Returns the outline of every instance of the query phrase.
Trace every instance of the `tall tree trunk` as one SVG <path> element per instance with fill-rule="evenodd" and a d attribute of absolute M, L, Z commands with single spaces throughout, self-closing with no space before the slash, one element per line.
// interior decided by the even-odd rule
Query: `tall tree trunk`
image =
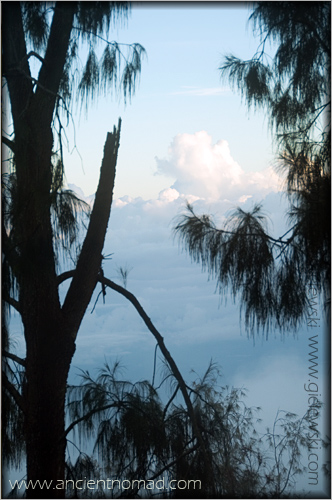
<path fill-rule="evenodd" d="M 64 436 L 65 428 L 65 399 L 68 374 L 72 357 L 75 350 L 74 342 L 63 327 L 61 321 L 53 322 L 49 321 L 48 311 L 45 311 L 44 318 L 39 318 L 39 331 L 26 331 L 26 336 L 31 340 L 27 343 L 28 347 L 26 373 L 27 377 L 26 402 L 26 428 L 27 476 L 29 481 L 37 486 L 27 488 L 27 498 L 64 498 L 65 490 L 56 488 L 64 480 L 65 470 L 65 456 L 66 440 Z M 42 330 L 42 322 L 45 326 L 45 330 Z M 44 289 L 41 293 L 48 291 Z"/>
<path fill-rule="evenodd" d="M 20 291 L 20 302 L 27 352 L 26 356 L 25 423 L 27 462 L 27 477 L 33 484 L 53 481 L 64 478 L 65 451 L 64 430 L 64 410 L 67 379 L 71 360 L 75 349 L 74 342 L 64 327 L 58 291 L 53 244 L 53 230 L 51 222 L 51 198 L 50 193 L 52 178 L 51 158 L 53 143 L 51 127 L 41 130 L 38 120 L 27 124 L 22 144 L 19 136 L 17 141 L 18 149 L 16 156 L 18 210 L 16 227 L 20 238 L 20 268 L 18 272 Z M 37 485 L 27 488 L 27 498 L 62 498 L 64 493 L 50 486 L 49 492 Z M 40 111 L 32 100 L 28 116 L 37 115 Z"/>
<path fill-rule="evenodd" d="M 50 136 L 46 133 L 42 136 L 43 146 L 36 147 L 32 139 L 26 149 L 28 160 L 25 155 L 17 157 L 21 165 L 16 168 L 26 174 L 27 166 L 31 160 L 29 152 L 39 150 L 37 160 L 30 169 L 31 175 L 22 188 L 19 203 L 28 208 L 20 218 L 21 249 L 20 294 L 20 304 L 27 349 L 26 361 L 25 420 L 27 463 L 27 479 L 31 482 L 27 492 L 28 498 L 63 498 L 65 493 L 63 486 L 65 470 L 65 401 L 67 380 L 71 362 L 75 349 L 75 341 L 79 327 L 97 282 L 100 268 L 102 251 L 111 207 L 120 132 L 120 120 L 119 128 L 107 136 L 99 183 L 87 233 L 70 289 L 71 293 L 67 294 L 63 308 L 61 308 L 58 292 L 58 280 L 55 270 L 55 259 L 52 241 L 53 234 L 50 217 L 49 179 L 40 179 L 34 184 L 35 177 L 41 172 L 47 177 L 48 167 L 46 154 L 42 155 L 39 151 L 44 151 L 48 142 L 51 148 Z"/>

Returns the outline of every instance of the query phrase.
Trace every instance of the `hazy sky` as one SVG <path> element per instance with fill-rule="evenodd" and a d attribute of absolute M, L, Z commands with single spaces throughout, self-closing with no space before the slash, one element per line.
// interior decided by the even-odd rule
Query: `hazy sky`
<path fill-rule="evenodd" d="M 170 186 L 175 179 L 172 170 L 160 171 L 158 167 L 161 161 L 168 158 L 168 149 L 178 134 L 196 134 L 202 131 L 209 137 L 212 146 L 220 141 L 227 141 L 230 154 L 245 172 L 261 171 L 272 162 L 271 143 L 263 113 L 249 115 L 238 94 L 232 92 L 226 82 L 221 81 L 219 67 L 225 54 L 233 53 L 244 58 L 252 57 L 258 45 L 258 41 L 247 26 L 249 10 L 244 4 L 194 4 L 180 5 L 175 2 L 162 6 L 155 3 L 140 5 L 135 1 L 126 27 L 114 30 L 110 37 L 124 43 L 139 42 L 147 50 L 147 57 L 143 61 L 140 83 L 131 102 L 126 105 L 110 95 L 100 99 L 89 112 L 87 118 L 84 112 L 76 122 L 76 144 L 83 161 L 83 166 L 76 150 L 67 157 L 67 182 L 78 184 L 87 195 L 94 192 L 97 184 L 99 167 L 107 131 L 111 131 L 121 115 L 123 122 L 115 191 L 116 198 L 125 195 L 140 196 L 146 199 L 157 196 L 162 189 Z M 69 152 L 73 147 L 73 140 L 70 135 Z"/>
<path fill-rule="evenodd" d="M 283 338 L 273 330 L 268 341 L 256 336 L 256 342 L 248 338 L 239 317 L 239 306 L 231 300 L 221 305 L 214 281 L 208 279 L 179 247 L 172 235 L 173 220 L 182 211 L 186 200 L 192 201 L 199 213 L 213 213 L 221 225 L 226 211 L 240 204 L 246 210 L 255 201 L 262 201 L 271 219 L 271 232 L 278 237 L 285 232 L 287 201 L 281 193 L 280 179 L 272 168 L 274 157 L 266 119 L 262 113 L 248 113 L 238 94 L 231 91 L 226 82 L 221 82 L 218 68 L 225 54 L 232 53 L 245 59 L 253 56 L 259 43 L 247 26 L 249 11 L 244 4 L 173 4 L 163 5 L 134 3 L 127 27 L 113 31 L 118 42 L 139 42 L 146 48 L 148 58 L 143 61 L 140 85 L 128 106 L 110 96 L 100 99 L 86 117 L 75 117 L 76 152 L 72 127 L 68 132 L 69 145 L 66 157 L 66 177 L 68 182 L 82 189 L 87 196 L 93 194 L 96 189 L 106 135 L 121 116 L 123 121 L 115 185 L 115 195 L 104 254 L 112 253 L 112 260 L 105 262 L 105 276 L 118 280 L 117 266 L 129 268 L 128 289 L 135 293 L 160 332 L 187 380 L 192 377 L 191 368 L 203 375 L 211 358 L 220 365 L 224 376 L 220 383 L 249 388 L 247 405 L 262 406 L 264 423 L 271 426 L 278 408 L 303 414 L 308 407 L 308 398 L 303 385 L 308 382 L 308 339 L 311 334 L 306 327 Z M 104 305 L 100 299 L 92 315 L 97 290 L 81 327 L 72 369 L 72 377 L 78 367 L 91 369 L 102 366 L 104 360 L 120 359 L 127 370 L 128 377 L 134 380 L 152 377 L 155 342 L 130 304 L 109 290 Z M 322 332 L 319 332 L 319 368 L 324 370 Z M 307 478 L 303 477 L 299 486 L 307 488 Z M 319 388 L 323 392 L 323 378 L 320 371 Z M 14 322 L 14 333 L 18 334 L 20 327 Z"/>

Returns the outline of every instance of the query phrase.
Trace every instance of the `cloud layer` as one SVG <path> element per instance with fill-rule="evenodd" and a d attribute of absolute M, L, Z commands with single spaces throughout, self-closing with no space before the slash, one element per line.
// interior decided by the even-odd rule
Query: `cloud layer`
<path fill-rule="evenodd" d="M 187 380 L 192 379 L 191 368 L 202 375 L 206 369 L 211 358 L 221 366 L 224 376 L 222 383 L 248 388 L 252 394 L 249 403 L 273 410 L 267 412 L 265 421 L 269 426 L 278 406 L 301 414 L 305 400 L 305 395 L 294 396 L 305 373 L 306 355 L 306 335 L 299 335 L 299 339 L 289 338 L 282 344 L 277 331 L 275 340 L 255 344 L 248 339 L 240 322 L 238 304 L 230 300 L 222 304 L 216 290 L 216 282 L 201 271 L 200 266 L 192 263 L 187 254 L 182 252 L 172 234 L 175 218 L 184 210 L 186 199 L 193 203 L 197 213 L 213 213 L 219 226 L 226 212 L 237 205 L 248 211 L 255 201 L 261 201 L 272 222 L 270 230 L 276 238 L 285 232 L 285 214 L 288 205 L 279 190 L 279 179 L 270 168 L 262 172 L 246 173 L 232 156 L 227 141 L 221 140 L 215 144 L 205 131 L 192 134 L 181 134 L 175 137 L 169 149 L 169 157 L 164 160 L 157 159 L 158 172 L 173 177 L 155 199 L 147 200 L 125 196 L 114 200 L 103 255 L 112 254 L 111 259 L 102 262 L 105 275 L 121 284 L 119 266 L 130 269 L 127 286 L 134 293 L 165 340 L 166 344 Z M 130 303 L 109 289 L 103 305 L 102 297 L 93 308 L 101 288 L 97 288 L 81 327 L 73 367 L 93 368 L 101 366 L 105 358 L 111 363 L 119 358 L 127 369 L 126 376 L 133 380 L 152 378 L 155 341 Z M 162 372 L 163 365 L 158 354 L 157 376 Z M 294 379 L 285 392 L 284 382 Z M 293 372 L 296 359 L 297 373 Z"/>

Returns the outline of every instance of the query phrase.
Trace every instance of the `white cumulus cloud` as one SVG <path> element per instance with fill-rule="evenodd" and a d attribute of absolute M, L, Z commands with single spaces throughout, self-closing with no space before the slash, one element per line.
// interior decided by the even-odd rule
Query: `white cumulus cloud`
<path fill-rule="evenodd" d="M 171 202 L 179 198 L 180 194 L 179 193 L 176 189 L 172 188 L 166 188 L 159 193 L 159 199 L 160 201 Z"/>
<path fill-rule="evenodd" d="M 185 195 L 191 195 L 207 199 L 226 199 L 234 201 L 251 196 L 259 192 L 264 195 L 271 191 L 278 192 L 281 188 L 281 179 L 270 166 L 261 172 L 246 173 L 243 169 L 234 159 L 231 154 L 227 140 L 221 140 L 214 144 L 210 135 L 205 131 L 200 131 L 193 134 L 184 133 L 175 136 L 169 148 L 167 160 L 156 157 L 158 173 L 175 178 L 172 188 Z"/>

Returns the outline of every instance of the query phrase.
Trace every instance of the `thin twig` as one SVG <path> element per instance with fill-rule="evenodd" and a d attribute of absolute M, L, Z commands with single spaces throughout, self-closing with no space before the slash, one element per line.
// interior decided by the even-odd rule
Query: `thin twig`
<path fill-rule="evenodd" d="M 25 413 L 25 406 L 24 401 L 22 396 L 19 392 L 9 380 L 5 372 L 3 370 L 2 373 L 2 382 L 4 387 L 12 397 L 13 399 L 16 403 L 19 408 Z"/>
<path fill-rule="evenodd" d="M 26 360 L 22 358 L 21 358 L 14 354 L 10 352 L 4 350 L 2 355 L 16 362 L 24 367 L 26 366 Z"/>

